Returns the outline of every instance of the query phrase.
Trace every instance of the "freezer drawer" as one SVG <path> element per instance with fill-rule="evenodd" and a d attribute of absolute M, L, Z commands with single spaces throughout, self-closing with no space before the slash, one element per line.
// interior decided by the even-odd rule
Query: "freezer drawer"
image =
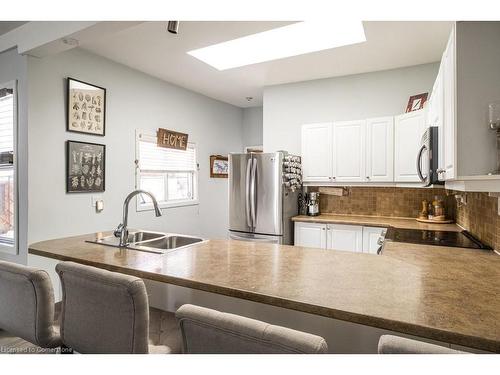
<path fill-rule="evenodd" d="M 233 231 L 229 231 L 229 238 L 232 240 L 249 241 L 254 242 L 267 243 L 282 244 L 283 240 L 283 236 L 265 235 L 256 234 L 252 233 L 237 232 Z"/>

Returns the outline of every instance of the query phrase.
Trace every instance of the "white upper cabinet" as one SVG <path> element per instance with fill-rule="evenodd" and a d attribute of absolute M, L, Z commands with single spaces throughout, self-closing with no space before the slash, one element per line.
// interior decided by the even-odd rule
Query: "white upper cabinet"
<path fill-rule="evenodd" d="M 327 249 L 347 251 L 356 252 L 362 252 L 363 250 L 362 242 L 363 234 L 363 226 L 356 226 L 336 224 L 327 224 Z"/>
<path fill-rule="evenodd" d="M 345 121 L 333 123 L 333 174 L 332 178 L 333 182 L 361 182 L 365 181 L 365 131 L 366 123 L 363 119 L 362 121 Z"/>
<path fill-rule="evenodd" d="M 365 178 L 367 182 L 392 182 L 394 178 L 394 118 L 392 117 L 385 117 L 369 119 L 366 122 L 366 176 Z"/>
<path fill-rule="evenodd" d="M 439 176 L 440 180 L 449 180 L 455 178 L 456 142 L 456 137 L 455 130 L 456 128 L 455 113 L 455 43 L 454 30 L 452 30 L 446 49 L 443 55 L 442 65 L 443 69 L 443 126 L 442 128 L 443 142 L 439 142 L 443 149 L 439 154 L 443 156 L 442 161 L 439 162 Z"/>
<path fill-rule="evenodd" d="M 301 149 L 303 169 L 303 179 L 305 182 L 310 181 L 331 181 L 332 173 L 332 145 L 333 141 L 332 134 L 332 123 L 318 123 L 316 124 L 308 124 L 302 126 L 301 139 Z"/>
<path fill-rule="evenodd" d="M 394 130 L 395 153 L 394 154 L 394 180 L 397 182 L 420 182 L 417 172 L 416 164 L 417 154 L 420 148 L 421 138 L 425 129 L 426 119 L 426 109 L 400 115 L 395 117 Z"/>

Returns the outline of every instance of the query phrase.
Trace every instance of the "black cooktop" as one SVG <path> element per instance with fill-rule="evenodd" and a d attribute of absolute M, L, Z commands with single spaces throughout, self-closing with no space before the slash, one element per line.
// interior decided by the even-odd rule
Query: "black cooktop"
<path fill-rule="evenodd" d="M 389 228 L 385 238 L 397 242 L 402 242 L 420 244 L 440 246 L 457 247 L 477 249 L 491 250 L 491 248 L 485 245 L 466 231 L 457 232 L 449 231 L 416 230 L 414 229 L 403 229 Z"/>

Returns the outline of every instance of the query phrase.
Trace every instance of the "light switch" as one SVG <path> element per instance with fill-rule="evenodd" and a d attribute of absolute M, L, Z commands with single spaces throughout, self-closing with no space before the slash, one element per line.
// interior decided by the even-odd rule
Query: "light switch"
<path fill-rule="evenodd" d="M 103 200 L 97 200 L 96 203 L 96 212 L 100 212 L 103 211 L 104 205 Z"/>
<path fill-rule="evenodd" d="M 102 196 L 92 196 L 91 199 L 91 203 L 92 207 L 95 207 L 96 211 L 96 212 L 100 212 L 103 210 L 104 206 L 104 204 Z"/>

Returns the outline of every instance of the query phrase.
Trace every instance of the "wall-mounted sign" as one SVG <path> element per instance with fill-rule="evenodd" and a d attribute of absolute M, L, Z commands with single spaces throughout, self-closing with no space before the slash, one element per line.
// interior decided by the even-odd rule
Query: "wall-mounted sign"
<path fill-rule="evenodd" d="M 157 146 L 162 147 L 182 150 L 186 150 L 188 141 L 188 134 L 176 132 L 175 131 L 159 128 L 157 132 Z"/>

